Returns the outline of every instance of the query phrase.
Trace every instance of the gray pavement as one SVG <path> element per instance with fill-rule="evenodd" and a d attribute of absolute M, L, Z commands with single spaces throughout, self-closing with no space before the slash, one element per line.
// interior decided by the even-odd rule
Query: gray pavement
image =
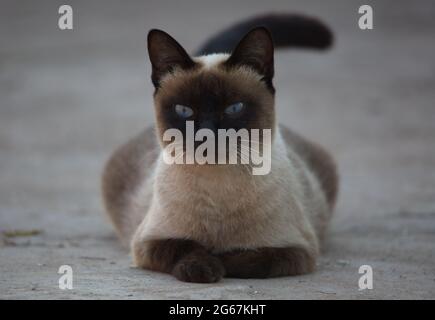
<path fill-rule="evenodd" d="M 357 27 L 359 1 L 182 1 L 69 1 L 74 10 L 74 31 L 60 31 L 57 27 L 57 9 L 64 1 L 28 1 L 0 0 L 0 232 L 37 230 L 35 235 L 7 237 L 5 232 L 0 240 L 0 298 L 5 299 L 97 299 L 108 298 L 131 299 L 173 298 L 248 299 L 435 299 L 435 41 L 435 6 L 432 1 L 372 1 L 375 13 L 375 30 L 361 31 Z M 147 30 L 157 27 L 167 31 L 192 51 L 211 34 L 230 23 L 256 13 L 285 10 L 309 13 L 320 17 L 334 28 L 337 40 L 335 48 L 327 53 L 293 50 L 279 51 L 276 56 L 276 81 L 279 121 L 327 146 L 338 159 L 341 178 L 341 187 L 338 205 L 325 248 L 316 273 L 304 276 L 262 280 L 226 279 L 220 283 L 203 285 L 181 283 L 166 275 L 132 268 L 128 252 L 120 246 L 103 214 L 99 190 L 99 180 L 102 166 L 112 149 L 153 121 L 152 92 L 145 42 Z M 373 266 L 374 289 L 358 291 L 358 267 L 364 264 Z M 74 290 L 58 289 L 58 267 L 70 264 L 74 271 Z"/>

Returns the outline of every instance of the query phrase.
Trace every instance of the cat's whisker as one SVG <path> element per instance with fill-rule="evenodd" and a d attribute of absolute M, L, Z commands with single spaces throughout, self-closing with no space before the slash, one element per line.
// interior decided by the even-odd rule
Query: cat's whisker
<path fill-rule="evenodd" d="M 251 180 L 253 184 L 255 189 L 257 189 L 257 185 L 255 181 L 255 178 L 253 174 L 253 166 L 249 164 L 241 164 L 246 170 L 248 174 L 249 175 L 251 176 Z M 239 154 L 239 151 L 238 152 Z"/>
<path fill-rule="evenodd" d="M 251 174 L 253 173 L 249 170 L 250 168 L 252 171 L 252 166 L 248 164 L 241 163 L 240 165 L 241 165 L 247 170 L 248 174 L 252 175 Z M 238 155 L 245 156 L 245 155 L 241 153 L 238 150 Z"/>
<path fill-rule="evenodd" d="M 252 148 L 244 147 L 241 146 L 241 149 L 246 150 L 244 151 L 252 152 L 259 156 L 262 156 L 262 152 L 261 154 L 260 151 L 258 151 Z"/>
<path fill-rule="evenodd" d="M 178 159 L 179 159 L 185 155 L 185 154 L 184 150 L 181 154 L 177 155 L 175 159 L 174 160 L 174 164 L 178 164 L 176 163 Z"/>
<path fill-rule="evenodd" d="M 247 151 L 245 150 L 241 148 L 240 150 L 237 149 L 238 154 L 244 156 L 243 160 L 247 160 L 248 164 L 250 161 L 250 155 L 248 151 L 248 153 L 243 151 Z"/>
<path fill-rule="evenodd" d="M 257 141 L 252 139 L 251 140 L 241 139 L 238 141 L 244 142 L 255 143 L 261 145 L 265 144 L 262 142 Z"/>

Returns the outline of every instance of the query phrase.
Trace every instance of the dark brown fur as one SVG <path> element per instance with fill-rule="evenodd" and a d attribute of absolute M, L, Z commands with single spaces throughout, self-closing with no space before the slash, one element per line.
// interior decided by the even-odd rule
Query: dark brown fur
<path fill-rule="evenodd" d="M 191 240 L 173 239 L 157 240 L 148 242 L 147 247 L 148 260 L 149 262 L 146 267 L 152 270 L 171 274 L 181 281 L 203 283 L 217 282 L 224 276 L 225 270 L 220 260 L 208 252 L 203 246 L 196 242 Z"/>
<path fill-rule="evenodd" d="M 260 26 L 266 27 L 271 33 L 274 41 L 275 47 L 298 47 L 318 49 L 327 49 L 333 44 L 333 35 L 329 27 L 317 19 L 310 16 L 287 13 L 269 13 L 263 15 L 255 16 L 226 28 L 212 37 L 197 51 L 197 55 L 200 55 L 223 52 L 231 52 L 242 37 L 249 31 L 255 27 Z"/>
<path fill-rule="evenodd" d="M 194 71 L 180 72 L 179 77 L 173 77 L 166 81 L 164 86 L 156 93 L 155 98 L 156 113 L 159 136 L 162 137 L 166 129 L 177 128 L 185 135 L 185 120 L 180 121 L 171 109 L 176 104 L 182 104 L 191 107 L 194 111 L 194 117 L 187 119 L 195 122 L 195 130 L 207 128 L 217 133 L 216 129 L 233 129 L 238 130 L 242 128 L 247 129 L 274 129 L 275 125 L 274 108 L 274 97 L 264 85 L 256 79 L 251 79 L 243 76 L 244 69 L 239 69 L 228 71 L 221 69 L 202 71 Z M 243 115 L 237 118 L 222 118 L 223 110 L 230 105 L 242 100 L 246 105 Z M 161 141 L 163 145 L 169 143 Z"/>
<path fill-rule="evenodd" d="M 162 31 L 152 30 L 148 37 L 149 54 L 153 69 L 152 83 L 156 84 L 155 99 L 157 126 L 161 138 L 165 130 L 175 128 L 185 133 L 185 121 L 194 121 L 196 130 L 207 128 L 217 133 L 217 129 L 271 129 L 275 128 L 274 105 L 274 91 L 272 80 L 274 73 L 273 44 L 269 32 L 263 28 L 257 28 L 246 35 L 239 43 L 230 57 L 212 70 L 205 70 L 201 68 L 201 62 L 194 62 L 174 39 Z M 246 107 L 244 111 L 236 117 L 225 116 L 224 111 L 228 106 L 242 101 Z M 177 104 L 187 106 L 194 111 L 191 117 L 182 119 L 174 112 L 174 108 Z M 163 145 L 168 143 L 161 141 Z"/>
<path fill-rule="evenodd" d="M 181 281 L 190 282 L 206 283 L 219 281 L 223 276 L 241 278 L 262 278 L 297 275 L 308 273 L 313 271 L 315 267 L 315 255 L 308 252 L 307 250 L 299 248 L 260 248 L 253 250 L 238 250 L 214 255 L 197 242 L 191 240 L 173 239 L 167 239 L 165 240 L 156 240 L 148 242 L 147 247 L 147 252 L 142 254 L 148 254 L 148 265 L 142 266 L 152 270 L 171 274 Z"/>
<path fill-rule="evenodd" d="M 219 256 L 222 261 L 225 268 L 227 277 L 246 278 L 263 278 L 285 276 L 291 276 L 305 274 L 311 272 L 315 269 L 315 254 L 310 254 L 306 249 L 298 248 L 260 248 L 253 250 L 239 250 L 221 254 Z"/>

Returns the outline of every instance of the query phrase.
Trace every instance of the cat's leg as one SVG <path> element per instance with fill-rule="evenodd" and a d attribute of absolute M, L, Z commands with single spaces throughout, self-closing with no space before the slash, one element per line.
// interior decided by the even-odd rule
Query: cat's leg
<path fill-rule="evenodd" d="M 284 276 L 291 276 L 309 273 L 314 271 L 316 262 L 316 254 L 306 249 L 294 247 L 295 248 L 278 248 L 266 247 L 253 250 L 236 250 L 219 254 L 218 256 L 221 260 L 225 268 L 227 277 L 244 278 L 264 278 Z"/>
<path fill-rule="evenodd" d="M 142 241 L 136 238 L 132 242 L 132 250 L 135 263 L 138 267 L 171 274 L 181 281 L 201 283 L 210 283 L 219 281 L 225 275 L 225 270 L 220 260 L 211 254 L 201 245 L 195 241 L 191 240 L 176 239 L 154 240 Z"/>

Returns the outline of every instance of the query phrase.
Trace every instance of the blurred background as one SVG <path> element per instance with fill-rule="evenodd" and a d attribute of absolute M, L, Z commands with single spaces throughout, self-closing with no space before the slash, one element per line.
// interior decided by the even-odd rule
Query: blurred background
<path fill-rule="evenodd" d="M 435 90 L 435 5 L 433 1 L 309 1 L 273 0 L 191 1 L 34 1 L 0 0 L 0 298 L 228 298 L 290 299 L 295 298 L 335 299 L 340 298 L 435 298 Z M 279 121 L 327 147 L 337 158 L 341 179 L 341 188 L 337 209 L 317 272 L 303 277 L 263 280 L 226 279 L 217 285 L 201 286 L 177 282 L 169 276 L 131 268 L 128 252 L 119 245 L 102 211 L 99 184 L 102 167 L 113 149 L 154 121 L 149 64 L 146 49 L 146 36 L 149 29 L 157 27 L 168 32 L 190 52 L 195 51 L 209 36 L 235 22 L 255 14 L 284 11 L 303 13 L 318 17 L 333 29 L 336 41 L 334 47 L 326 52 L 290 49 L 276 52 L 275 85 Z M 364 264 L 372 265 L 374 275 L 374 290 L 358 291 L 358 267 Z M 374 30 L 358 29 L 358 7 L 369 3 L 374 9 Z M 66 263 L 74 269 L 74 289 L 63 291 L 58 288 L 58 268 Z M 74 30 L 58 29 L 58 9 L 64 3 L 73 7 Z"/>

